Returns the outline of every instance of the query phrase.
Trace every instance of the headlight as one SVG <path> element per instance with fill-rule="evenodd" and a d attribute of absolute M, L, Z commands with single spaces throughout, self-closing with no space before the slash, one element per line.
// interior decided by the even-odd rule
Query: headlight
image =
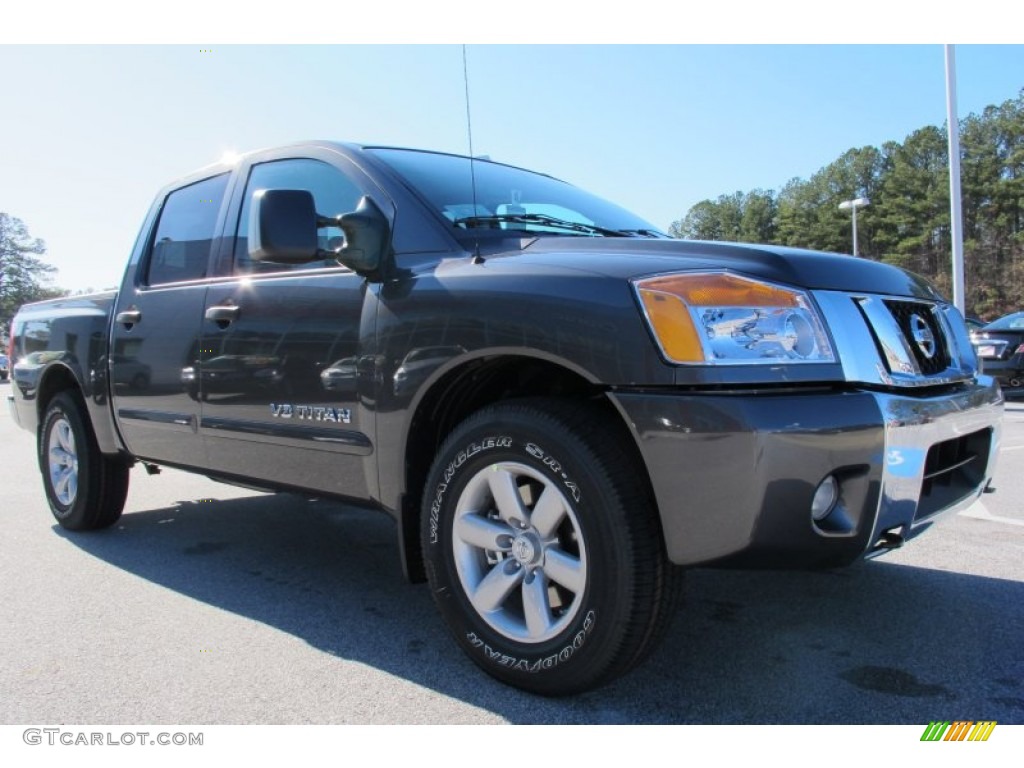
<path fill-rule="evenodd" d="M 835 360 L 824 326 L 808 295 L 804 292 L 728 273 L 681 273 L 634 280 L 633 284 L 653 333 L 665 357 L 672 363 L 733 364 L 796 362 L 829 363 Z"/>

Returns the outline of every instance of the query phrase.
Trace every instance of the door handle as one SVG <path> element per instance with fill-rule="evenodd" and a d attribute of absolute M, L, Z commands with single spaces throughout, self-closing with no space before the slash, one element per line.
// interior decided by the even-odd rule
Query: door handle
<path fill-rule="evenodd" d="M 136 309 L 129 309 L 116 314 L 115 321 L 129 327 L 137 323 L 141 320 L 142 314 L 140 310 Z"/>
<path fill-rule="evenodd" d="M 236 305 L 219 305 L 210 307 L 206 310 L 204 315 L 206 320 L 214 322 L 223 327 L 225 327 L 232 322 L 237 319 L 240 313 L 240 307 Z"/>

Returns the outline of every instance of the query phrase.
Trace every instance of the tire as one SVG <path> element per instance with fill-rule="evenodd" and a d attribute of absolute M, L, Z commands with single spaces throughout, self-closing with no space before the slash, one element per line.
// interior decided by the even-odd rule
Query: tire
<path fill-rule="evenodd" d="M 101 529 L 113 525 L 120 517 L 127 495 L 129 476 L 129 465 L 101 453 L 91 428 L 84 415 L 84 405 L 77 393 L 66 391 L 56 395 L 48 405 L 38 437 L 38 458 L 45 491 L 50 508 L 58 523 L 66 529 L 80 531 Z"/>
<path fill-rule="evenodd" d="M 607 412 L 574 402 L 547 399 L 502 402 L 479 411 L 456 428 L 439 451 L 425 485 L 421 532 L 426 571 L 435 602 L 457 642 L 475 663 L 495 678 L 524 690 L 545 695 L 567 695 L 600 686 L 629 670 L 644 658 L 665 630 L 679 594 L 677 569 L 667 561 L 660 526 L 642 466 L 622 446 L 623 435 L 609 426 Z"/>

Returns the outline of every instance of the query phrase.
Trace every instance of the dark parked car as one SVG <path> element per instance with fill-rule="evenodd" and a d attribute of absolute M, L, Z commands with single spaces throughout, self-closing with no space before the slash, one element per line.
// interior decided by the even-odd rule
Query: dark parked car
<path fill-rule="evenodd" d="M 1017 312 L 1004 316 L 990 323 L 979 331 L 972 333 L 972 342 L 987 374 L 996 377 L 1007 394 L 1014 395 L 1024 394 L 1024 312 Z"/>
<path fill-rule="evenodd" d="M 0 354 L 0 381 L 3 381 L 7 379 L 9 374 L 9 361 L 8 356 L 4 354 Z"/>

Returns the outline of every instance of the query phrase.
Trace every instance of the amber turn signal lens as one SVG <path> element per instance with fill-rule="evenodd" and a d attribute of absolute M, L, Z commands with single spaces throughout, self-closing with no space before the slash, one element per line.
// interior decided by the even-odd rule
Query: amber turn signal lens
<path fill-rule="evenodd" d="M 687 308 L 679 296 L 645 288 L 639 288 L 638 292 L 642 300 L 652 327 L 666 355 L 671 359 L 678 362 L 703 362 L 703 348 Z"/>

